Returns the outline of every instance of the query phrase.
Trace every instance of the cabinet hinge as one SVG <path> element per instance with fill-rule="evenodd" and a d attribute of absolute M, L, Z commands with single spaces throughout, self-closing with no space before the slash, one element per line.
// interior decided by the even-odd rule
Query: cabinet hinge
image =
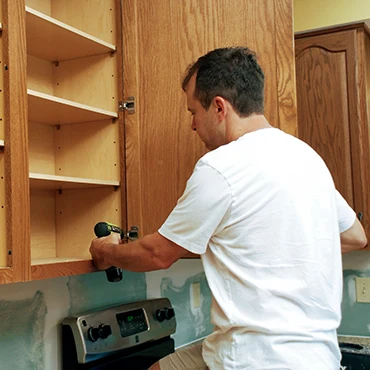
<path fill-rule="evenodd" d="M 128 114 L 134 114 L 135 112 L 135 99 L 133 96 L 129 96 L 126 101 L 120 101 L 118 107 L 120 111 L 122 111 L 127 110 Z"/>
<path fill-rule="evenodd" d="M 135 240 L 139 238 L 139 230 L 138 226 L 131 226 L 130 230 L 129 230 L 125 233 L 124 238 L 127 240 Z"/>

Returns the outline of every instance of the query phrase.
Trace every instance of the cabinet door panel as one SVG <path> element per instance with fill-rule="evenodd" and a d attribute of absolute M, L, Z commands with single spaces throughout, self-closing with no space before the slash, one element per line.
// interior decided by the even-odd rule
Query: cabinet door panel
<path fill-rule="evenodd" d="M 272 124 L 292 133 L 296 131 L 296 120 L 292 18 L 292 5 L 290 0 L 258 0 L 193 0 L 185 1 L 155 0 L 148 3 L 136 0 L 124 0 L 123 6 L 124 95 L 136 97 L 136 113 L 125 117 L 126 137 L 127 193 L 127 214 L 128 226 L 139 225 L 142 235 L 153 232 L 159 228 L 176 203 L 183 190 L 196 162 L 205 152 L 204 145 L 190 128 L 191 118 L 187 110 L 185 95 L 181 89 L 181 80 L 187 66 L 203 54 L 217 47 L 244 45 L 256 51 L 266 75 L 266 115 Z"/>
<path fill-rule="evenodd" d="M 350 104 L 356 93 L 356 88 L 353 77 L 352 64 L 347 62 L 354 59 L 353 43 L 354 39 L 354 33 L 343 32 L 333 35 L 315 36 L 309 40 L 303 39 L 296 40 L 296 66 L 297 88 L 298 124 L 298 136 L 315 149 L 324 160 L 332 174 L 336 186 L 351 206 L 355 206 L 353 183 L 353 151 L 357 150 L 354 137 L 351 142 L 351 123 L 356 112 L 355 107 Z"/>

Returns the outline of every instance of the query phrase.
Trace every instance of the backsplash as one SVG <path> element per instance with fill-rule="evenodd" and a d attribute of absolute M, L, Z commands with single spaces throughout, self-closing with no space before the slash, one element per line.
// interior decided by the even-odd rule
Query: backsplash
<path fill-rule="evenodd" d="M 102 307 L 150 298 L 168 297 L 174 306 L 177 319 L 177 330 L 174 336 L 176 348 L 208 335 L 213 329 L 210 319 L 211 296 L 200 260 L 181 260 L 168 269 L 149 273 L 139 273 L 123 272 L 123 281 L 116 283 L 109 283 L 104 272 L 25 283 L 0 285 L 0 370 L 61 370 L 61 321 L 67 316 Z M 354 277 L 370 277 L 370 253 L 360 253 L 344 259 L 344 282 L 342 312 L 342 324 L 338 331 L 339 335 L 361 336 L 370 337 L 370 304 L 356 303 Z M 199 282 L 201 290 L 201 304 L 199 308 L 193 308 L 192 301 L 191 286 L 193 282 Z"/>
<path fill-rule="evenodd" d="M 339 335 L 361 336 L 370 337 L 370 303 L 360 303 L 356 302 L 356 296 L 355 277 L 370 277 L 370 251 L 361 251 L 359 252 L 353 252 L 343 256 L 343 262 L 343 289 L 342 312 L 342 321 L 338 331 Z"/>
<path fill-rule="evenodd" d="M 356 302 L 356 294 L 355 281 L 356 277 L 370 277 L 370 270 L 366 271 L 354 270 L 345 270 L 344 273 L 343 290 L 342 313 L 342 320 L 340 328 L 338 330 L 338 334 L 345 335 L 366 336 L 370 337 L 370 303 L 360 303 Z"/>
<path fill-rule="evenodd" d="M 61 370 L 61 321 L 67 316 L 108 306 L 149 298 L 168 297 L 175 309 L 177 321 L 177 330 L 174 336 L 176 348 L 203 337 L 211 332 L 213 328 L 210 322 L 210 313 L 211 297 L 200 260 L 180 260 L 169 269 L 147 273 L 137 273 L 123 272 L 123 281 L 116 283 L 109 283 L 104 272 L 25 283 L 0 285 L 0 370 Z M 199 282 L 201 287 L 201 307 L 193 309 L 191 302 L 191 286 L 192 282 Z"/>

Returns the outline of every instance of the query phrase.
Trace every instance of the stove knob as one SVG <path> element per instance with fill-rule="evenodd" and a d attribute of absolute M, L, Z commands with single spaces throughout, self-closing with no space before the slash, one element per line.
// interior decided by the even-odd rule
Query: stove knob
<path fill-rule="evenodd" d="M 99 328 L 90 327 L 88 330 L 88 339 L 92 342 L 96 342 L 100 337 L 100 332 Z"/>
<path fill-rule="evenodd" d="M 88 339 L 93 342 L 97 341 L 99 338 L 104 339 L 106 339 L 110 334 L 111 336 L 112 332 L 110 325 L 106 325 L 102 324 L 97 328 L 91 327 L 88 330 Z"/>
<path fill-rule="evenodd" d="M 166 311 L 166 319 L 169 320 L 175 316 L 175 312 L 173 308 L 171 307 L 172 308 L 167 308 Z"/>
<path fill-rule="evenodd" d="M 158 309 L 155 314 L 157 319 L 159 322 L 163 322 L 166 318 L 166 309 Z"/>
<path fill-rule="evenodd" d="M 112 334 L 111 326 L 109 325 L 103 325 L 103 324 L 99 326 L 100 334 L 100 338 L 105 339 L 110 335 Z"/>

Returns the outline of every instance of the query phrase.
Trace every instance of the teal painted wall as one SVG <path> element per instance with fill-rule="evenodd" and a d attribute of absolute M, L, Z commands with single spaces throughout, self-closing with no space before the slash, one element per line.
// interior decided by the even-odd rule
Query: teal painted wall
<path fill-rule="evenodd" d="M 342 315 L 343 317 L 339 333 L 343 335 L 370 336 L 370 305 L 367 303 L 360 303 L 356 302 L 356 296 L 355 281 L 356 277 L 370 277 L 370 271 L 349 270 L 345 270 L 344 273 L 343 299 L 342 306 Z"/>
<path fill-rule="evenodd" d="M 342 335 L 361 336 L 370 337 L 370 303 L 360 303 L 356 302 L 356 292 L 355 281 L 356 277 L 370 277 L 370 252 L 353 252 L 343 257 L 343 278 L 344 276 L 343 285 L 342 318 L 341 325 L 337 332 Z"/>
<path fill-rule="evenodd" d="M 204 337 L 214 329 L 210 323 L 210 311 L 211 297 L 200 260 L 184 260 L 178 262 L 167 270 L 148 273 L 136 273 L 124 272 L 122 281 L 118 283 L 108 283 L 104 272 L 42 281 L 4 285 L 0 286 L 0 370 L 61 370 L 61 322 L 65 317 L 108 306 L 130 302 L 148 298 L 168 297 L 175 308 L 177 320 L 177 330 L 174 336 L 176 348 Z M 201 282 L 201 307 L 193 309 L 191 302 L 191 282 Z"/>

